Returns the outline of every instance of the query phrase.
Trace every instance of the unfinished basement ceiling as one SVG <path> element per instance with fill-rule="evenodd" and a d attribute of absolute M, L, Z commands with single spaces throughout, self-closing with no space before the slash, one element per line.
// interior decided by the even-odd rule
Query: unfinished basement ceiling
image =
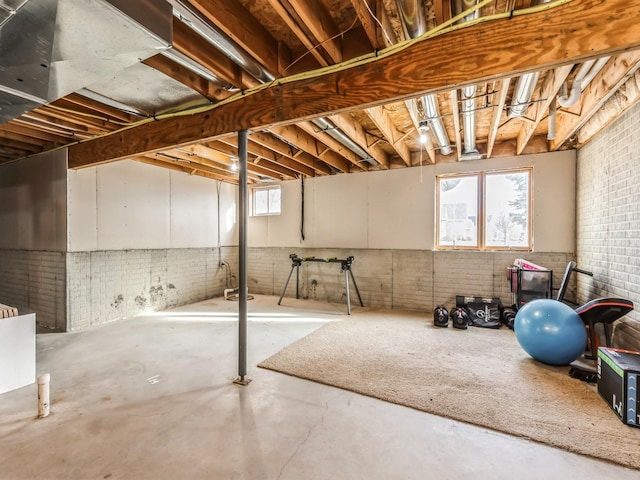
<path fill-rule="evenodd" d="M 608 2 L 610 18 L 602 21 L 602 1 L 497 0 L 478 2 L 471 0 L 168 0 L 129 2 L 122 0 L 0 0 L 0 116 L 0 164 L 68 145 L 70 168 L 79 168 L 126 158 L 236 184 L 238 175 L 230 168 L 238 153 L 236 127 L 249 129 L 249 179 L 250 183 L 463 161 L 577 148 L 638 101 L 640 31 L 622 26 L 637 21 L 640 1 Z M 77 68 L 87 63 L 87 52 L 102 65 L 99 76 L 74 75 L 82 84 L 67 87 L 46 95 L 30 92 L 12 100 L 25 82 L 16 82 L 15 67 L 34 44 L 43 47 L 39 70 L 61 59 Z M 422 42 L 393 54 L 403 69 L 399 75 L 372 63 L 308 80 L 303 74 L 368 56 L 376 56 L 405 41 L 427 35 L 448 22 L 459 29 Z M 48 6 L 55 29 L 30 29 L 17 38 L 18 22 L 37 6 Z M 78 35 L 75 29 L 81 23 L 92 25 L 93 37 Z M 614 107 L 605 102 L 614 97 Z"/>

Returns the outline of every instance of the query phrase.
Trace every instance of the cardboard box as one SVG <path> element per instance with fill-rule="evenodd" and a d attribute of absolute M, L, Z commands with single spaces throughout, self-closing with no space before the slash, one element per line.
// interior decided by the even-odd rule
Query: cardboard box
<path fill-rule="evenodd" d="M 638 380 L 640 376 L 640 352 L 604 347 L 599 347 L 597 363 L 597 386 L 598 392 L 620 419 L 624 423 L 631 426 L 640 427 L 640 413 L 638 409 Z"/>

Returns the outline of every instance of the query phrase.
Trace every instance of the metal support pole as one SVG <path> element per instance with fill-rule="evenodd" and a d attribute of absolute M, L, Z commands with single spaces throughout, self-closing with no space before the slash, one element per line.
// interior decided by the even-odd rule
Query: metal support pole
<path fill-rule="evenodd" d="M 239 174 L 238 213 L 239 219 L 239 265 L 238 282 L 239 306 L 238 329 L 238 372 L 239 378 L 233 382 L 242 385 L 246 385 L 252 380 L 246 379 L 247 369 L 247 305 L 248 295 L 247 262 L 248 253 L 247 240 L 248 201 L 247 166 L 248 138 L 248 130 L 241 130 L 238 132 Z"/>

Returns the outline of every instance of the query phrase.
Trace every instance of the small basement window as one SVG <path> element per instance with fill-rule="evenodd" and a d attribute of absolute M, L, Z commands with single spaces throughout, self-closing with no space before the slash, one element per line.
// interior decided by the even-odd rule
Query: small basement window
<path fill-rule="evenodd" d="M 260 187 L 254 187 L 252 190 L 252 213 L 254 216 L 275 215 L 280 215 L 281 211 L 281 189 L 279 185 L 272 185 L 274 186 Z"/>

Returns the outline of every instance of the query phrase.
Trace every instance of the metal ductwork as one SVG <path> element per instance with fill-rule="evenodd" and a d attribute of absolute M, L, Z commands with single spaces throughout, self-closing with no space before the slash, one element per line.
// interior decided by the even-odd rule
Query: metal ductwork
<path fill-rule="evenodd" d="M 268 71 L 256 61 L 231 39 L 200 17 L 198 13 L 193 11 L 181 0 L 167 0 L 173 7 L 173 15 L 192 29 L 256 79 L 262 83 L 272 81 L 276 78 L 274 73 Z M 325 118 L 319 118 L 312 121 L 313 123 L 337 141 L 372 165 L 377 166 L 378 162 L 374 159 L 361 147 Z"/>
<path fill-rule="evenodd" d="M 460 160 L 473 160 L 480 159 L 481 155 L 476 147 L 476 117 L 475 113 L 476 107 L 476 97 L 477 89 L 476 84 L 462 88 L 461 93 L 461 113 L 462 115 L 464 144 L 463 146 Z M 478 0 L 455 0 L 453 3 L 453 14 L 457 15 L 476 5 Z M 464 23 L 479 18 L 480 11 L 476 10 L 458 21 L 458 23 Z"/>
<path fill-rule="evenodd" d="M 212 25 L 205 21 L 187 5 L 180 0 L 166 0 L 173 6 L 173 15 L 192 29 L 213 46 L 222 52 L 229 58 L 260 82 L 265 83 L 275 79 L 275 75 L 265 69 L 249 55 L 245 52 L 234 42 Z"/>
<path fill-rule="evenodd" d="M 42 105 L 74 92 L 172 46 L 172 25 L 171 6 L 164 1 L 144 0 L 133 2 L 126 0 L 0 0 L 0 123 L 6 122 Z"/>
<path fill-rule="evenodd" d="M 523 116 L 529 106 L 532 95 L 539 78 L 539 73 L 537 72 L 521 75 L 517 80 L 514 89 L 512 100 L 509 107 L 508 118 L 514 118 Z"/>
<path fill-rule="evenodd" d="M 427 31 L 427 23 L 426 18 L 422 9 L 422 2 L 418 0 L 396 0 L 397 7 L 401 20 L 402 27 L 406 37 L 411 39 L 419 37 Z M 443 123 L 440 114 L 436 95 L 426 95 L 421 98 L 422 110 L 425 118 L 435 138 L 441 154 L 448 155 L 452 153 L 452 149 Z M 421 120 L 416 100 L 410 100 L 406 103 L 415 125 L 421 125 Z"/>
<path fill-rule="evenodd" d="M 507 116 L 510 118 L 514 118 L 523 116 L 528 108 L 535 88 L 539 78 L 539 73 L 537 72 L 521 75 L 515 83 L 513 96 L 510 104 Z M 536 0 L 533 5 L 538 5 L 550 2 L 552 0 Z"/>
<path fill-rule="evenodd" d="M 379 163 L 374 159 L 363 149 L 329 121 L 324 118 L 318 118 L 311 121 L 314 122 L 313 123 L 330 136 L 358 155 L 364 160 L 375 166 Z"/>

